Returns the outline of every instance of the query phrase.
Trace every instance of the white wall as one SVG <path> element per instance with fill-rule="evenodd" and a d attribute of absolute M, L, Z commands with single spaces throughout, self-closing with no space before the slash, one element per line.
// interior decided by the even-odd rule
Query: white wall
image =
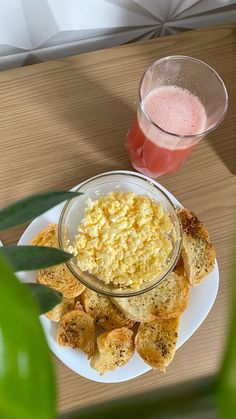
<path fill-rule="evenodd" d="M 76 54 L 93 50 L 165 35 L 173 34 L 183 31 L 236 21 L 236 0 L 0 0 L 0 69 L 10 68 L 28 63 L 58 58 L 68 55 Z"/>

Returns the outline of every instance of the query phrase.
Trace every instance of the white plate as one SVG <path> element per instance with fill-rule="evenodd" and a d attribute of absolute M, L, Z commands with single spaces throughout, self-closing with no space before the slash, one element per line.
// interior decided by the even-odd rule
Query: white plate
<path fill-rule="evenodd" d="M 124 366 L 112 372 L 109 372 L 101 376 L 93 369 L 90 366 L 89 362 L 86 357 L 81 351 L 62 347 L 57 344 L 55 337 L 57 329 L 57 325 L 44 316 L 40 316 L 49 346 L 55 355 L 67 366 L 75 372 L 82 376 L 94 381 L 108 383 L 115 383 L 129 380 L 143 374 L 151 369 L 148 365 L 146 365 L 136 352 L 130 361 Z M 208 314 L 213 305 L 217 294 L 219 282 L 219 274 L 217 262 L 215 262 L 214 270 L 209 274 L 203 283 L 196 287 L 191 288 L 189 305 L 181 317 L 177 347 L 178 348 L 186 342 L 200 326 Z M 35 219 L 24 232 L 18 244 L 21 245 L 27 245 L 37 233 L 50 223 L 57 223 L 62 208 L 64 204 L 62 203 Z M 21 280 L 25 282 L 35 282 L 35 272 L 22 272 L 17 274 Z M 158 183 L 153 181 L 167 194 L 176 206 L 183 207 L 180 203 L 171 193 Z M 130 173 L 135 174 L 134 172 L 124 171 L 122 172 L 128 174 Z"/>

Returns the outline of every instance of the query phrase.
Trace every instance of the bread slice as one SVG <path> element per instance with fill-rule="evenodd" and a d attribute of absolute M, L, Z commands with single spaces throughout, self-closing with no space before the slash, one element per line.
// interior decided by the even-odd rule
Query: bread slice
<path fill-rule="evenodd" d="M 61 264 L 49 268 L 38 270 L 38 274 L 36 279 L 38 283 L 43 284 L 62 292 L 64 298 L 69 299 L 74 298 L 78 296 L 83 292 L 85 288 L 71 273 L 68 269 L 65 264 Z"/>
<path fill-rule="evenodd" d="M 62 316 L 68 312 L 73 310 L 75 307 L 75 299 L 73 298 L 63 298 L 62 302 L 56 306 L 51 310 L 49 312 L 45 313 L 46 317 L 52 321 L 57 322 L 59 322 Z"/>
<path fill-rule="evenodd" d="M 209 239 L 209 235 L 203 224 L 194 213 L 184 208 L 178 209 L 178 214 L 181 221 L 183 232 L 183 240 L 182 257 L 184 265 L 184 269 L 187 277 L 192 286 L 200 284 L 207 275 L 213 270 L 215 261 L 215 249 Z"/>
<path fill-rule="evenodd" d="M 60 264 L 44 269 L 39 270 L 36 278 L 37 282 L 46 285 L 59 291 L 63 293 L 64 298 L 69 299 L 74 298 L 82 293 L 85 288 L 72 274 L 67 268 L 66 264 Z M 45 246 L 54 247 L 58 248 L 57 231 L 57 224 L 50 224 L 44 229 L 32 240 L 31 244 L 38 246 Z"/>
<path fill-rule="evenodd" d="M 106 329 L 110 330 L 122 327 L 132 327 L 135 322 L 125 317 L 125 315 L 112 303 L 110 298 L 103 295 L 97 293 L 89 289 L 85 289 L 85 291 L 81 294 L 80 299 L 84 309 L 86 313 L 87 313 L 93 317 L 96 323 Z"/>
<path fill-rule="evenodd" d="M 75 309 L 77 309 L 83 312 L 84 312 L 84 309 L 80 301 L 79 297 L 78 296 L 75 300 Z"/>
<path fill-rule="evenodd" d="M 95 346 L 95 331 L 94 320 L 87 314 L 80 310 L 72 310 L 64 315 L 61 319 L 58 330 L 57 335 L 57 340 L 60 345 L 73 348 L 77 348 L 86 353 L 89 359 L 94 354 Z"/>
<path fill-rule="evenodd" d="M 107 371 L 111 371 L 126 364 L 130 359 L 133 356 L 135 347 L 134 342 L 133 331 L 127 328 L 123 327 L 101 334 L 97 339 L 97 348 L 95 353 L 90 362 L 91 367 L 97 370 L 101 375 Z"/>
<path fill-rule="evenodd" d="M 135 343 L 137 351 L 144 361 L 153 368 L 165 371 L 166 367 L 170 364 L 173 359 L 176 349 L 176 344 L 178 336 L 179 318 L 177 318 L 167 320 L 157 319 L 146 323 L 142 323 L 139 328 L 135 339 Z"/>
<path fill-rule="evenodd" d="M 139 296 L 124 298 L 112 298 L 112 300 L 120 309 L 124 314 L 124 315 L 137 322 L 145 322 L 153 320 L 157 317 L 164 319 L 170 319 L 179 316 L 186 309 L 189 299 L 189 286 L 188 282 L 182 273 L 176 269 L 158 286 L 151 290 Z"/>
<path fill-rule="evenodd" d="M 41 231 L 32 239 L 31 244 L 31 245 L 36 246 L 46 246 L 58 248 L 57 231 L 57 224 L 50 224 Z"/>

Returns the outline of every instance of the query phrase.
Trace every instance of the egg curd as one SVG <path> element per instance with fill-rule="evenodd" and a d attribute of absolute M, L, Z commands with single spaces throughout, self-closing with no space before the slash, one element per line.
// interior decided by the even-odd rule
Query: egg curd
<path fill-rule="evenodd" d="M 164 268 L 172 249 L 172 243 L 169 237 L 173 234 L 174 228 L 169 217 L 165 213 L 160 203 L 155 202 L 145 195 L 138 195 L 134 193 L 112 192 L 104 196 L 100 196 L 94 201 L 89 200 L 85 209 L 85 214 L 80 225 L 71 250 L 77 258 L 77 263 L 80 269 L 94 275 L 107 284 L 112 283 L 120 287 L 126 287 L 137 288 L 145 282 L 153 280 Z"/>

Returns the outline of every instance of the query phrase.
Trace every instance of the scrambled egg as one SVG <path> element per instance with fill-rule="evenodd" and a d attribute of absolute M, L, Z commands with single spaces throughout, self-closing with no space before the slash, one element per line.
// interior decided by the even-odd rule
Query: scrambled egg
<path fill-rule="evenodd" d="M 111 192 L 105 196 L 101 196 L 95 201 L 88 201 L 85 211 L 85 215 L 79 227 L 79 233 L 75 238 L 72 248 L 73 252 L 77 258 L 77 263 L 80 269 L 96 276 L 107 284 L 112 283 L 118 286 L 137 288 L 143 283 L 154 279 L 162 270 L 172 249 L 172 242 L 168 237 L 173 231 L 173 225 L 160 204 L 151 200 L 148 196 L 121 192 Z"/>

